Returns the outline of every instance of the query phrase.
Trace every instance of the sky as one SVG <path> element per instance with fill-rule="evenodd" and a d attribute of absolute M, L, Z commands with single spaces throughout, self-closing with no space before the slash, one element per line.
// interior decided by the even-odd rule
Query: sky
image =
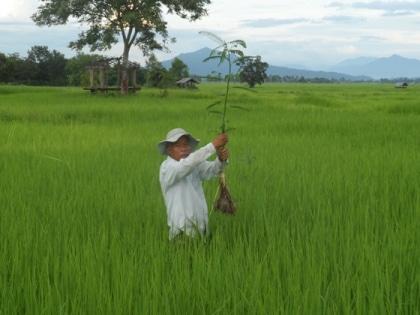
<path fill-rule="evenodd" d="M 176 16 L 166 15 L 169 35 L 176 38 L 177 42 L 169 45 L 170 53 L 154 52 L 159 61 L 165 61 L 184 53 L 193 52 L 205 47 L 214 48 L 218 45 L 207 37 L 199 34 L 200 31 L 208 31 L 227 41 L 240 39 L 246 41 L 247 47 L 243 52 L 247 55 L 260 55 L 263 61 L 276 66 L 284 66 L 315 70 L 325 70 L 345 60 L 360 57 L 389 57 L 394 54 L 408 58 L 420 60 L 420 1 L 388 1 L 308 0 L 285 1 L 281 0 L 260 0 L 256 1 L 238 0 L 213 0 L 208 7 L 208 15 L 195 22 L 189 22 Z M 77 53 L 67 47 L 69 42 L 76 39 L 83 26 L 73 22 L 63 26 L 37 27 L 30 17 L 42 3 L 38 0 L 1 0 L 0 21 L 0 52 L 6 54 L 19 53 L 21 57 L 25 57 L 32 46 L 46 46 L 51 50 L 55 49 L 70 59 Z M 138 48 L 133 47 L 130 52 L 130 60 L 143 64 L 146 59 Z M 118 44 L 109 51 L 96 53 L 116 57 L 122 55 L 122 44 Z M 86 48 L 85 53 L 91 53 Z"/>

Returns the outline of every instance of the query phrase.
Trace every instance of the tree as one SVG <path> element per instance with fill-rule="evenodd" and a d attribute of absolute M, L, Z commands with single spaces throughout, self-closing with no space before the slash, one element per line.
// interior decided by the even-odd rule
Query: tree
<path fill-rule="evenodd" d="M 169 75 L 170 79 L 174 82 L 181 79 L 189 76 L 188 66 L 180 59 L 176 57 L 172 62 L 169 71 Z"/>
<path fill-rule="evenodd" d="M 250 58 L 244 59 L 240 62 L 241 70 L 239 75 L 241 82 L 246 82 L 251 89 L 257 84 L 261 85 L 267 77 L 266 72 L 268 67 L 268 63 L 261 61 L 261 57 L 257 56 L 256 58 Z"/>
<path fill-rule="evenodd" d="M 103 56 L 96 54 L 91 54 L 79 53 L 67 62 L 66 69 L 68 73 L 68 83 L 72 86 L 89 86 L 90 82 L 90 75 L 86 68 L 87 67 L 94 62 L 103 59 Z"/>
<path fill-rule="evenodd" d="M 8 83 L 9 81 L 9 74 L 8 76 L 9 70 L 9 61 L 6 55 L 2 53 L 0 53 L 0 82 L 4 83 Z"/>
<path fill-rule="evenodd" d="M 15 57 L 15 63 L 16 65 L 14 75 L 14 80 L 16 83 L 23 84 L 32 84 L 34 81 L 38 71 L 38 67 L 36 63 L 28 58 L 20 58 L 17 54 Z"/>
<path fill-rule="evenodd" d="M 147 86 L 152 87 L 158 87 L 162 88 L 167 86 L 168 85 L 167 78 L 167 71 L 164 67 L 161 62 L 159 62 L 155 55 L 151 53 L 148 60 L 146 61 L 147 75 L 147 83 L 146 81 Z"/>
<path fill-rule="evenodd" d="M 80 24 L 90 26 L 87 30 L 80 32 L 78 40 L 69 43 L 69 47 L 80 51 L 84 46 L 89 46 L 91 51 L 111 49 L 112 45 L 117 44 L 119 35 L 123 42 L 123 67 L 121 85 L 122 93 L 128 93 L 127 82 L 127 69 L 129 58 L 129 53 L 132 46 L 138 46 L 146 56 L 154 50 L 168 50 L 166 44 L 175 40 L 169 37 L 167 30 L 167 24 L 163 16 L 163 7 L 170 14 L 175 14 L 184 19 L 195 21 L 208 14 L 205 5 L 210 4 L 211 0 L 77 0 L 42 0 L 44 4 L 38 7 L 37 12 L 30 17 L 39 26 L 63 25 L 68 23 L 70 18 L 75 18 Z M 158 35 L 161 39 L 159 42 Z"/>
<path fill-rule="evenodd" d="M 41 85 L 47 84 L 52 85 L 66 85 L 67 83 L 66 71 L 65 70 L 67 60 L 65 59 L 64 55 L 55 50 L 49 51 L 48 46 L 33 46 L 28 52 L 28 59 L 37 65 L 37 70 L 36 74 L 34 78 L 36 84 Z"/>

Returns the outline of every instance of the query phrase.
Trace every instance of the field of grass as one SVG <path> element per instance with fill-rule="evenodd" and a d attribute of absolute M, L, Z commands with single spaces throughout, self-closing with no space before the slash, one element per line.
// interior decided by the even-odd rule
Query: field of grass
<path fill-rule="evenodd" d="M 182 127 L 201 139 L 202 146 L 212 140 L 220 124 L 219 117 L 209 114 L 205 108 L 219 98 L 225 87 L 220 84 L 201 84 L 197 90 L 144 90 L 132 96 L 97 95 L 75 88 L 0 87 L 0 314 L 239 314 L 420 314 L 420 89 L 419 85 L 397 90 L 391 85 L 367 84 L 264 84 L 253 92 L 232 88 L 230 104 L 247 108 L 251 111 L 228 110 L 228 127 L 237 128 L 230 133 L 230 164 L 226 173 L 230 191 L 237 204 L 237 216 L 226 216 L 211 210 L 210 217 L 211 238 L 180 244 L 169 243 L 165 208 L 158 181 L 159 164 L 164 160 L 155 147 L 171 128 Z M 210 210 L 219 184 L 215 179 L 203 183 Z"/>

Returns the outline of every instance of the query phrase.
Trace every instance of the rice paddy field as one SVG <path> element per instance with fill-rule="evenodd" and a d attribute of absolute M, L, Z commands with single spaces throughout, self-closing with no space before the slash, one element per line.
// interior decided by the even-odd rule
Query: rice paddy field
<path fill-rule="evenodd" d="M 49 88 L 0 85 L 0 314 L 180 314 L 420 314 L 420 86 L 410 85 L 406 90 L 383 84 L 265 84 L 250 91 L 232 88 L 228 104 L 244 107 L 250 111 L 227 109 L 228 127 L 235 128 L 229 135 L 230 164 L 226 172 L 229 188 L 238 208 L 236 216 L 227 216 L 211 209 L 219 186 L 217 178 L 203 183 L 209 207 L 211 237 L 180 243 L 169 242 L 165 208 L 158 180 L 159 167 L 164 158 L 158 154 L 156 146 L 171 128 L 182 127 L 201 139 L 202 146 L 212 140 L 221 122 L 219 117 L 208 113 L 206 107 L 221 98 L 225 85 L 208 83 L 199 85 L 197 90 L 162 90 L 144 89 L 138 94 L 125 97 L 112 94 L 97 95 L 75 88 Z"/>

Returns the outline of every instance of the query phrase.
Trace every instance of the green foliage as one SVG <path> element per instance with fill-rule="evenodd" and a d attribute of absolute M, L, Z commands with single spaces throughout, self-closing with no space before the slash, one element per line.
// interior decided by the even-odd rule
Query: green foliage
<path fill-rule="evenodd" d="M 196 0 L 192 1 L 176 0 L 145 1 L 139 0 L 80 0 L 76 1 L 70 0 L 46 0 L 31 17 L 38 26 L 47 26 L 67 24 L 70 19 L 75 19 L 81 24 L 87 26 L 79 35 L 78 40 L 69 43 L 69 47 L 80 51 L 87 45 L 91 51 L 108 50 L 122 38 L 123 44 L 122 61 L 123 67 L 121 75 L 121 92 L 124 94 L 128 93 L 127 87 L 128 77 L 127 69 L 130 49 L 134 46 L 139 47 L 146 56 L 155 50 L 167 50 L 167 44 L 176 40 L 169 37 L 167 29 L 167 23 L 164 19 L 163 7 L 167 8 L 167 13 L 176 14 L 185 19 L 192 21 L 196 20 L 207 14 L 205 5 L 210 3 L 210 0 Z"/>
<path fill-rule="evenodd" d="M 173 83 L 183 78 L 189 77 L 190 75 L 189 76 L 188 66 L 180 59 L 176 57 L 172 62 L 169 71 L 168 76 L 172 79 Z"/>
<path fill-rule="evenodd" d="M 10 74 L 13 74 L 14 70 L 13 71 L 14 66 L 13 59 L 7 58 L 8 57 L 4 54 L 0 52 L 0 83 L 7 83 L 13 81 L 11 77 L 10 78 Z"/>
<path fill-rule="evenodd" d="M 249 86 L 251 88 L 255 87 L 256 84 L 262 85 L 267 77 L 266 71 L 269 65 L 265 62 L 262 62 L 260 56 L 253 58 L 250 57 L 245 60 L 241 60 L 239 63 L 240 67 L 239 77 L 242 82 L 246 82 Z"/>
<path fill-rule="evenodd" d="M 67 59 L 65 59 L 64 55 L 55 50 L 50 51 L 47 46 L 32 46 L 28 53 L 26 63 L 22 63 L 29 66 L 29 71 L 36 70 L 32 73 L 29 73 L 30 77 L 30 83 L 36 85 L 43 85 L 62 86 L 67 84 L 67 78 L 66 67 Z"/>
<path fill-rule="evenodd" d="M 55 50 L 51 51 L 45 46 L 33 46 L 28 52 L 28 56 L 23 58 L 16 54 L 6 56 L 0 53 L 0 82 L 7 83 L 32 85 L 63 86 L 67 85 L 74 86 L 89 86 L 90 82 L 90 73 L 86 67 L 96 61 L 104 59 L 106 57 L 96 54 L 91 54 L 79 53 L 74 57 L 67 59 Z M 117 66 L 106 69 L 106 80 L 109 86 L 117 86 L 119 72 Z M 146 81 L 146 75 L 144 67 L 136 70 L 136 81 L 138 85 L 143 85 Z M 94 80 L 99 86 L 99 70 L 94 73 Z"/>
<path fill-rule="evenodd" d="M 77 88 L 47 88 L 16 86 L 0 86 L 0 171 L 2 178 L 0 182 L 0 311 L 4 314 L 286 314 L 418 314 L 420 287 L 418 249 L 420 245 L 420 168 L 419 151 L 420 117 L 418 97 L 420 86 L 414 85 L 403 91 L 390 84 L 266 84 L 256 87 L 258 94 L 237 90 L 230 95 L 233 102 L 256 109 L 251 115 L 238 110 L 237 131 L 230 135 L 231 171 L 229 179 L 240 211 L 234 218 L 213 211 L 209 219 L 211 238 L 183 244 L 169 243 L 165 207 L 159 185 L 159 166 L 164 158 L 157 153 L 155 146 L 169 126 L 180 125 L 201 138 L 202 145 L 212 140 L 214 135 L 204 132 L 213 126 L 202 109 L 225 84 L 203 84 L 193 93 L 176 88 L 165 97 L 159 97 L 159 90 L 146 88 L 139 94 L 125 98 L 116 106 L 115 99 L 87 93 Z M 203 183 L 208 202 L 215 196 L 214 181 Z"/>
<path fill-rule="evenodd" d="M 165 67 L 163 66 L 161 62 L 159 62 L 155 55 L 152 52 L 146 62 L 147 72 L 147 78 L 146 85 L 149 87 L 154 87 L 163 88 L 167 87 L 170 83 L 168 79 L 167 71 Z"/>
<path fill-rule="evenodd" d="M 88 66 L 94 62 L 102 59 L 105 57 L 95 54 L 91 54 L 79 53 L 74 57 L 67 61 L 66 69 L 69 74 L 68 79 L 68 84 L 71 86 L 83 86 L 87 87 L 90 86 L 90 75 L 86 68 Z M 96 78 L 93 79 L 97 82 L 97 86 L 99 86 L 99 73 L 96 73 Z"/>
<path fill-rule="evenodd" d="M 219 45 L 211 51 L 209 57 L 205 58 L 202 62 L 206 62 L 210 60 L 218 60 L 220 65 L 226 61 L 228 65 L 228 71 L 226 83 L 226 91 L 224 95 L 224 102 L 217 102 L 210 105 L 207 109 L 210 109 L 217 105 L 222 104 L 222 111 L 218 111 L 212 110 L 212 113 L 220 114 L 222 122 L 220 128 L 221 133 L 225 133 L 230 129 L 226 127 L 227 119 L 227 107 L 230 88 L 230 82 L 233 76 L 232 69 L 232 65 L 248 58 L 244 54 L 240 47 L 246 48 L 246 43 L 242 40 L 235 40 L 228 42 L 223 40 L 215 34 L 209 32 L 201 31 L 200 34 L 207 36 Z M 241 108 L 243 107 L 236 106 L 236 108 Z"/>
<path fill-rule="evenodd" d="M 219 45 L 211 51 L 209 56 L 202 61 L 204 62 L 215 59 L 219 61 L 219 65 L 225 62 L 227 62 L 229 66 L 229 70 L 228 75 L 232 74 L 232 65 L 242 58 L 245 57 L 243 52 L 238 47 L 246 48 L 246 43 L 242 40 L 235 40 L 228 42 L 225 41 L 216 35 L 212 33 L 204 31 L 199 32 L 199 33 L 208 37 Z M 236 56 L 237 59 L 232 59 Z"/>
<path fill-rule="evenodd" d="M 128 52 L 132 45 L 137 46 L 146 54 L 156 49 L 166 49 L 166 44 L 170 39 L 167 30 L 167 24 L 164 19 L 163 6 L 167 8 L 169 13 L 178 15 L 183 18 L 193 21 L 198 19 L 207 14 L 205 6 L 211 2 L 207 0 L 188 1 L 172 0 L 151 1 L 111 0 L 101 0 L 97 1 L 85 0 L 74 1 L 68 0 L 49 0 L 42 3 L 31 17 L 38 26 L 48 26 L 66 24 L 73 18 L 88 28 L 79 34 L 79 39 L 70 43 L 70 47 L 79 50 L 86 46 L 90 47 L 91 51 L 110 49 L 121 37 L 124 44 L 124 52 Z M 158 37 L 163 39 L 159 42 Z"/>

